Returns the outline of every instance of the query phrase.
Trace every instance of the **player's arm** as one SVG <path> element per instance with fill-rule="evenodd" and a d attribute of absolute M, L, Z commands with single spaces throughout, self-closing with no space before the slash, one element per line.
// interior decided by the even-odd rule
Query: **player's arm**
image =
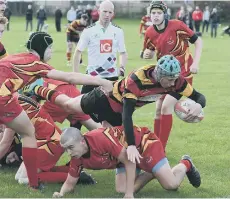
<path fill-rule="evenodd" d="M 136 163 L 134 163 L 128 160 L 126 149 L 125 150 L 124 146 L 118 157 L 118 160 L 124 164 L 126 172 L 126 188 L 125 197 L 128 198 L 133 198 L 134 188 L 135 177 L 136 171 Z"/>
<path fill-rule="evenodd" d="M 73 158 L 72 158 L 70 163 L 70 167 L 68 175 L 66 180 L 62 186 L 60 192 L 55 192 L 53 195 L 54 198 L 59 198 L 64 196 L 65 194 L 70 192 L 73 191 L 79 178 L 81 170 L 82 170 L 82 166 L 79 166 L 79 159 Z"/>
<path fill-rule="evenodd" d="M 135 140 L 134 133 L 132 116 L 135 108 L 136 103 L 136 99 L 131 96 L 129 96 L 133 98 L 123 98 L 123 109 L 122 120 L 125 132 L 126 138 L 128 145 L 127 151 L 128 159 L 134 163 L 135 163 L 137 159 L 138 164 L 139 162 L 140 164 L 140 159 L 141 157 L 135 145 Z M 131 93 L 130 95 L 132 95 Z"/>
<path fill-rule="evenodd" d="M 194 44 L 195 45 L 194 54 L 193 63 L 191 67 L 191 72 L 193 73 L 197 73 L 198 71 L 199 64 L 202 52 L 202 39 L 199 37 L 198 37 Z M 194 68 L 194 69 L 192 68 L 193 66 Z"/>
<path fill-rule="evenodd" d="M 190 43 L 195 45 L 194 54 L 193 62 L 190 68 L 191 73 L 192 73 L 196 74 L 198 71 L 199 64 L 202 52 L 202 39 L 195 34 L 185 23 L 181 22 L 179 22 L 180 24 L 180 29 L 185 31 L 187 33 L 188 37 Z"/>
<path fill-rule="evenodd" d="M 3 137 L 0 143 L 0 159 L 1 159 L 5 156 L 9 149 L 13 141 L 14 137 L 15 131 L 9 128 L 6 128 L 3 133 Z"/>
<path fill-rule="evenodd" d="M 144 40 L 143 51 L 144 51 L 143 56 L 144 59 L 153 59 L 155 54 L 155 47 L 151 40 L 150 36 L 149 38 L 149 33 L 148 33 L 150 29 L 148 28 L 145 34 Z"/>
<path fill-rule="evenodd" d="M 111 92 L 113 87 L 113 85 L 111 81 L 106 80 L 99 77 L 95 77 L 88 75 L 79 73 L 71 72 L 66 72 L 60 71 L 53 69 L 47 73 L 47 78 L 49 78 L 62 81 L 67 82 L 71 84 L 80 85 L 91 85 L 102 86 L 106 92 Z"/>
<path fill-rule="evenodd" d="M 189 113 L 187 117 L 185 118 L 188 122 L 189 120 L 193 121 L 200 113 L 201 108 L 204 108 L 206 105 L 206 99 L 204 95 L 198 92 L 193 88 L 192 87 L 187 81 L 184 81 L 184 82 L 181 87 L 176 91 L 178 92 L 171 92 L 169 97 L 174 98 L 174 105 L 176 102 L 176 100 L 178 100 L 183 96 L 185 96 L 195 101 L 196 103 L 191 105 L 189 109 Z"/>
<path fill-rule="evenodd" d="M 120 63 L 120 69 L 119 67 L 120 73 L 119 75 L 123 77 L 124 77 L 125 73 L 125 68 L 127 61 L 127 57 L 128 57 L 126 52 L 121 52 L 120 55 L 119 59 Z"/>
<path fill-rule="evenodd" d="M 126 63 L 127 63 L 127 59 L 128 55 L 127 54 L 125 45 L 124 34 L 123 30 L 121 30 L 119 35 L 118 44 L 118 51 L 120 54 L 119 58 L 120 66 L 120 76 L 124 76 Z"/>
<path fill-rule="evenodd" d="M 82 33 L 79 41 L 75 50 L 73 57 L 73 71 L 75 72 L 79 72 L 80 62 L 82 54 L 82 53 L 88 46 L 89 42 L 89 38 L 87 34 L 87 30 L 85 28 Z"/>
<path fill-rule="evenodd" d="M 72 177 L 69 173 L 66 180 L 64 183 L 61 188 L 60 192 L 54 192 L 53 197 L 54 198 L 60 198 L 64 196 L 65 194 L 70 192 L 73 191 L 79 178 Z"/>

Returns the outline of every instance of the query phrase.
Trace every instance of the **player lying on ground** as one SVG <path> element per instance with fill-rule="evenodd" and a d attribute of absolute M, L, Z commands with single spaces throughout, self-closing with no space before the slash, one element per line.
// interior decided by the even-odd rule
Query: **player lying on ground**
<path fill-rule="evenodd" d="M 162 187 L 168 190 L 175 190 L 180 186 L 186 174 L 191 184 L 196 188 L 200 186 L 201 182 L 200 174 L 192 162 L 191 158 L 188 156 L 183 156 L 179 164 L 171 169 L 161 143 L 155 134 L 145 127 L 141 128 L 133 126 L 135 134 L 135 145 L 138 149 L 142 157 L 140 163 L 136 164 L 128 160 L 126 150 L 127 147 L 126 138 L 123 127 L 99 128 L 82 135 L 78 129 L 70 127 L 65 130 L 62 134 L 60 144 L 72 158 L 68 176 L 60 191 L 53 194 L 53 197 L 61 197 L 74 189 L 79 177 L 80 172 L 82 168 L 95 169 L 113 169 L 117 167 L 122 163 L 124 168 L 118 168 L 116 179 L 116 190 L 125 193 L 125 197 L 129 197 L 133 198 L 133 193 L 139 190 L 148 182 L 154 178 L 158 180 Z M 143 170 L 145 172 L 136 176 L 136 168 Z"/>
<path fill-rule="evenodd" d="M 39 32 L 32 33 L 27 43 L 27 48 L 30 52 L 10 55 L 0 60 L 0 71 L 1 69 L 0 78 L 1 82 L 0 89 L 0 105 L 1 109 L 0 114 L 0 123 L 6 124 L 10 128 L 17 131 L 23 140 L 22 143 L 23 147 L 22 152 L 23 158 L 27 171 L 30 183 L 30 187 L 37 189 L 39 188 L 38 183 L 36 163 L 37 153 L 37 145 L 34 133 L 34 128 L 27 115 L 19 104 L 16 97 L 14 95 L 19 89 L 39 78 L 44 77 L 68 82 L 74 84 L 102 85 L 107 92 L 112 90 L 111 82 L 103 79 L 77 73 L 69 73 L 56 70 L 51 66 L 45 63 L 52 57 L 52 46 L 53 40 L 47 33 Z"/>
<path fill-rule="evenodd" d="M 184 77 L 180 75 L 181 70 L 180 68 L 180 64 L 176 58 L 170 55 L 164 56 L 158 61 L 156 66 L 154 65 L 145 66 L 131 73 L 125 78 L 114 83 L 113 91 L 107 96 L 99 87 L 88 93 L 72 99 L 59 103 L 65 105 L 65 110 L 73 110 L 78 113 L 83 113 L 92 115 L 97 118 L 99 122 L 106 121 L 113 126 L 119 126 L 123 123 L 127 139 L 128 146 L 127 151 L 129 160 L 135 163 L 135 158 L 139 164 L 140 160 L 140 155 L 136 148 L 133 129 L 132 115 L 135 109 L 156 101 L 162 94 L 169 94 L 167 96 L 174 105 L 183 96 L 188 97 L 196 102 L 195 104 L 191 105 L 189 114 L 186 120 L 192 120 L 200 114 L 201 107 L 205 107 L 206 101 L 205 96 L 198 92 L 186 81 Z M 29 88 L 33 94 L 33 92 L 42 94 L 43 93 L 38 91 L 44 89 L 37 86 Z M 55 103 L 66 100 L 60 96 L 55 101 Z"/>
<path fill-rule="evenodd" d="M 71 114 L 64 109 L 53 103 L 48 100 L 46 100 L 42 106 L 49 114 L 55 122 L 63 123 L 66 118 L 70 123 L 70 126 L 73 127 L 80 129 L 83 124 L 88 130 L 91 130 L 102 127 L 100 123 L 97 123 L 90 118 L 90 116 L 83 113 L 75 113 Z M 35 87 L 33 86 L 39 85 L 52 89 L 54 89 L 66 95 L 71 98 L 77 97 L 77 96 L 81 95 L 79 90 L 77 89 L 75 85 L 70 84 L 66 82 L 59 81 L 45 78 L 43 78 L 37 80 L 28 87 L 23 88 L 20 92 L 30 97 L 31 97 L 38 102 L 39 102 L 45 98 L 35 94 L 33 95 L 27 91 L 31 90 L 30 89 L 30 87 Z M 45 94 L 44 90 L 40 90 L 40 93 Z"/>
<path fill-rule="evenodd" d="M 43 107 L 33 100 L 25 96 L 19 96 L 18 99 L 19 103 L 27 114 L 35 128 L 35 134 L 37 142 L 38 150 L 37 158 L 38 177 L 40 182 L 44 182 L 53 183 L 63 182 L 66 180 L 69 168 L 68 166 L 55 166 L 58 161 L 64 152 L 63 148 L 59 144 L 60 140 L 60 136 L 62 132 L 55 124 L 53 120 Z M 0 143 L 0 160 L 4 155 L 4 153 L 8 151 L 10 147 L 11 152 L 15 152 L 17 156 L 15 154 L 11 154 L 11 156 L 6 158 L 7 162 L 12 162 L 19 161 L 21 150 L 20 140 L 14 130 L 6 128 L 4 132 L 3 138 Z M 28 183 L 28 179 L 24 164 L 23 163 L 17 173 L 16 178 L 20 183 Z M 94 183 L 93 179 L 84 172 L 83 171 L 80 182 L 86 184 L 92 184 Z"/>

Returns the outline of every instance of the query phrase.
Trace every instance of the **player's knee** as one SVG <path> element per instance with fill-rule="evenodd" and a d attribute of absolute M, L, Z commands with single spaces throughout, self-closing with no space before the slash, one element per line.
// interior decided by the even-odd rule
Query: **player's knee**
<path fill-rule="evenodd" d="M 127 188 L 124 186 L 122 186 L 118 184 L 116 184 L 116 192 L 119 193 L 125 193 L 127 191 L 125 189 Z"/>
<path fill-rule="evenodd" d="M 181 184 L 176 181 L 169 181 L 163 184 L 162 185 L 163 188 L 167 190 L 176 191 L 180 185 Z"/>

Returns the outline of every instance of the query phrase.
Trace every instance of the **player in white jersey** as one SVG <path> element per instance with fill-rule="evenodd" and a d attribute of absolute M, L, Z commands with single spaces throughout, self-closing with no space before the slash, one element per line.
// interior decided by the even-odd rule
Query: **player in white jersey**
<path fill-rule="evenodd" d="M 115 25 L 110 22 L 114 14 L 114 6 L 112 2 L 108 0 L 104 0 L 100 5 L 99 10 L 99 21 L 92 25 L 87 28 L 83 31 L 77 46 L 75 52 L 73 59 L 73 66 L 75 72 L 79 72 L 79 68 L 82 51 L 88 48 L 88 59 L 87 74 L 94 76 L 99 76 L 106 79 L 113 81 L 117 80 L 119 76 L 124 76 L 126 61 L 127 63 L 127 55 L 124 40 L 124 34 L 122 29 Z M 82 93 L 86 93 L 92 90 L 95 87 L 87 86 L 83 86 Z M 121 54 L 119 59 L 120 63 L 120 68 L 117 68 L 116 64 L 117 60 L 116 56 L 117 52 Z"/>

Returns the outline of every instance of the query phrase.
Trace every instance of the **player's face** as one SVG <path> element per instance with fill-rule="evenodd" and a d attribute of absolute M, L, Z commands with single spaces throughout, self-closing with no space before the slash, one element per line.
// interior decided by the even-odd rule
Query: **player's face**
<path fill-rule="evenodd" d="M 79 144 L 73 143 L 72 143 L 67 147 L 65 149 L 68 154 L 72 157 L 74 157 L 79 158 L 87 152 L 85 147 L 85 143 L 84 145 L 85 142 L 80 142 Z"/>
<path fill-rule="evenodd" d="M 99 11 L 99 15 L 100 21 L 102 21 L 104 23 L 109 23 L 111 20 L 114 14 L 114 12 L 112 8 L 113 7 L 107 6 L 103 6 L 105 7 L 101 7 Z"/>
<path fill-rule="evenodd" d="M 175 86 L 175 82 L 177 78 L 162 77 L 160 80 L 160 83 L 163 88 L 167 88 L 174 87 Z"/>
<path fill-rule="evenodd" d="M 49 45 L 45 51 L 44 54 L 44 62 L 47 62 L 51 59 L 52 55 L 52 45 Z"/>
<path fill-rule="evenodd" d="M 83 19 L 81 19 L 81 24 L 85 26 L 87 25 L 87 20 Z"/>
<path fill-rule="evenodd" d="M 3 14 L 6 8 L 6 1 L 4 0 L 0 0 L 0 15 L 4 15 Z"/>
<path fill-rule="evenodd" d="M 155 25 L 159 25 L 163 22 L 164 18 L 164 12 L 160 9 L 152 9 L 151 12 L 151 20 L 154 26 Z"/>

